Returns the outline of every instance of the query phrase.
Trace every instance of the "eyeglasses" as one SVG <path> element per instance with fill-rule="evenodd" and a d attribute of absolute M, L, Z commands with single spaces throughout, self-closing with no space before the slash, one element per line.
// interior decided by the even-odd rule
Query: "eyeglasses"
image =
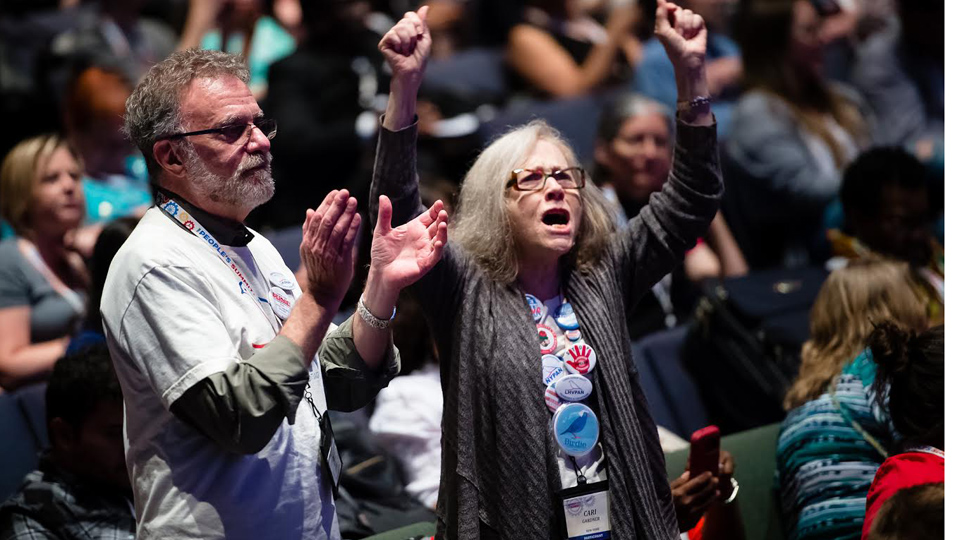
<path fill-rule="evenodd" d="M 537 191 L 543 188 L 547 179 L 552 177 L 563 189 L 580 189 L 584 187 L 586 178 L 584 170 L 580 167 L 572 167 L 548 172 L 541 169 L 516 169 L 512 171 L 511 178 L 505 187 L 512 187 L 519 191 Z"/>
<path fill-rule="evenodd" d="M 197 135 L 210 134 L 219 134 L 227 143 L 232 144 L 237 142 L 241 137 L 247 133 L 248 127 L 252 125 L 258 129 L 270 140 L 274 138 L 277 132 L 277 124 L 276 120 L 264 118 L 258 118 L 251 122 L 241 123 L 215 128 L 183 133 L 177 133 L 161 137 L 161 139 L 167 139 L 180 138 Z"/>

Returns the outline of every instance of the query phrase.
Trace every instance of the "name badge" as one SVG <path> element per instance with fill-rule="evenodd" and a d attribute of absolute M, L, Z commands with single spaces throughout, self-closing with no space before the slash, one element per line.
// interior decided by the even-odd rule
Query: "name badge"
<path fill-rule="evenodd" d="M 328 411 L 326 411 L 319 420 L 321 432 L 321 437 L 320 446 L 318 450 L 318 464 L 324 472 L 330 485 L 333 496 L 337 498 L 339 494 L 339 486 L 342 467 L 342 463 L 340 455 L 336 445 L 335 439 Z"/>
<path fill-rule="evenodd" d="M 608 485 L 605 481 L 575 487 L 560 492 L 561 501 L 567 532 L 566 537 L 570 540 L 587 540 L 610 539 L 611 535 L 609 520 L 609 494 Z"/>

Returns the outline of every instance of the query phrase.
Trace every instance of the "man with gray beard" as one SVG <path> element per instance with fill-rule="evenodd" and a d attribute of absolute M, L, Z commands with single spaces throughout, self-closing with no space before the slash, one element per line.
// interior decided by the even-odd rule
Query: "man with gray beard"
<path fill-rule="evenodd" d="M 351 280 L 355 258 L 353 248 L 360 224 L 356 201 L 344 190 L 330 192 L 317 209 L 307 211 L 300 251 L 307 276 L 303 292 L 273 246 L 242 223 L 250 211 L 274 195 L 269 143 L 278 125 L 265 117 L 247 87 L 249 75 L 242 58 L 215 51 L 179 51 L 151 69 L 126 102 L 125 130 L 145 155 L 158 198 L 110 264 L 101 307 L 108 345 L 123 390 L 125 456 L 134 491 L 138 538 L 340 538 L 333 500 L 341 468 L 326 409 L 346 411 L 362 408 L 400 370 L 389 325 L 400 290 L 420 278 L 438 261 L 446 241 L 446 214 L 439 203 L 402 227 L 391 228 L 391 203 L 384 197 L 374 235 L 369 278 L 355 315 L 336 328 L 331 323 Z"/>

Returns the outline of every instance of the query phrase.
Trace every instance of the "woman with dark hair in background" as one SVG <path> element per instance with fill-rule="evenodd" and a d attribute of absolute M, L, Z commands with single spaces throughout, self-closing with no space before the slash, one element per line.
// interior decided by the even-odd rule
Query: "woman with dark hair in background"
<path fill-rule="evenodd" d="M 944 374 L 944 329 L 942 325 L 921 333 L 911 332 L 889 322 L 877 326 L 870 340 L 870 347 L 877 365 L 874 386 L 880 404 L 889 413 L 890 419 L 901 438 L 898 447 L 901 452 L 886 459 L 877 472 L 867 496 L 866 517 L 863 527 L 863 540 L 869 537 L 874 519 L 885 502 L 899 490 L 922 484 L 944 482 L 945 387 Z"/>
<path fill-rule="evenodd" d="M 810 0 L 752 0 L 744 4 L 739 36 L 743 59 L 745 92 L 735 108 L 726 148 L 731 172 L 729 202 L 737 208 L 737 213 L 728 212 L 732 227 L 751 267 L 797 266 L 827 257 L 821 213 L 839 193 L 842 171 L 869 142 L 870 136 L 860 99 L 853 92 L 828 82 L 823 75 L 824 37 L 821 32 L 822 19 Z"/>
<path fill-rule="evenodd" d="M 641 10 L 637 0 L 618 1 L 609 14 L 605 25 L 601 25 L 580 7 L 578 2 L 566 0 L 533 0 L 527 2 L 519 23 L 512 27 L 507 34 L 505 53 L 506 62 L 525 85 L 538 95 L 553 98 L 568 98 L 586 94 L 611 83 L 624 83 L 632 77 L 632 70 L 642 54 L 642 46 L 635 32 L 641 19 Z"/>
<path fill-rule="evenodd" d="M 57 135 L 43 135 L 22 141 L 8 153 L 0 169 L 0 214 L 14 229 L 16 236 L 0 242 L 0 373 L 0 389 L 9 390 L 48 377 L 56 361 L 65 353 L 71 335 L 83 318 L 89 278 L 81 256 L 74 251 L 72 240 L 84 218 L 84 201 L 81 183 L 81 168 L 78 153 Z"/>

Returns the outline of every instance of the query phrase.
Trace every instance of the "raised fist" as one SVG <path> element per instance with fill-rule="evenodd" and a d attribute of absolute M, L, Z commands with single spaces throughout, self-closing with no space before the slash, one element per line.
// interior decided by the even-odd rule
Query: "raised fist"
<path fill-rule="evenodd" d="M 705 58 L 707 42 L 707 31 L 703 18 L 699 15 L 687 9 L 682 8 L 673 3 L 662 0 L 658 0 L 655 23 L 655 33 L 664 47 L 679 77 L 682 72 L 688 73 L 702 71 L 705 67 Z"/>
<path fill-rule="evenodd" d="M 407 12 L 401 20 L 383 36 L 378 47 L 391 69 L 395 80 L 404 84 L 412 84 L 418 86 L 423 76 L 432 43 L 429 30 L 426 21 L 428 6 L 423 6 L 416 12 Z"/>

